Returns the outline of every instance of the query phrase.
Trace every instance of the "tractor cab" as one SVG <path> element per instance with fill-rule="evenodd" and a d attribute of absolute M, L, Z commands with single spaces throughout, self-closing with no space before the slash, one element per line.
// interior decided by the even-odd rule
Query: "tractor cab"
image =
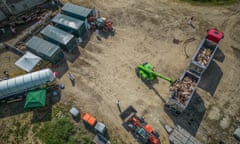
<path fill-rule="evenodd" d="M 173 81 L 172 79 L 166 76 L 164 76 L 164 75 L 154 71 L 154 69 L 152 65 L 148 63 L 143 63 L 145 64 L 139 64 L 135 69 L 137 76 L 148 85 L 152 85 L 153 80 L 157 78 L 158 77 L 162 79 L 166 80 L 170 83 L 174 82 Z"/>
<path fill-rule="evenodd" d="M 219 43 L 220 40 L 224 38 L 224 33 L 217 30 L 217 29 L 212 28 L 208 30 L 207 33 L 207 39 L 215 43 Z"/>
<path fill-rule="evenodd" d="M 136 137 L 143 143 L 148 143 L 148 134 L 143 128 L 139 127 L 138 126 L 135 130 Z"/>
<path fill-rule="evenodd" d="M 154 71 L 153 67 L 152 65 L 148 63 L 145 63 L 141 65 L 138 65 L 137 69 L 136 67 L 136 72 L 137 76 L 141 78 L 146 84 L 151 84 L 151 80 L 152 82 L 156 77 L 157 76 L 152 73 L 147 71 Z"/>

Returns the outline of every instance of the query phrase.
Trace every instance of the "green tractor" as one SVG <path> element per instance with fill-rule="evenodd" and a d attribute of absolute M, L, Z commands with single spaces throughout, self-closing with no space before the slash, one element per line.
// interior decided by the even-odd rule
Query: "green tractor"
<path fill-rule="evenodd" d="M 147 85 L 152 85 L 153 80 L 157 78 L 155 77 L 158 77 L 168 81 L 171 85 L 173 83 L 173 79 L 170 78 L 159 73 L 155 72 L 154 71 L 153 67 L 152 65 L 148 63 L 143 63 L 145 64 L 140 64 L 136 67 L 135 71 L 136 69 L 136 72 L 137 76 L 141 78 Z"/>

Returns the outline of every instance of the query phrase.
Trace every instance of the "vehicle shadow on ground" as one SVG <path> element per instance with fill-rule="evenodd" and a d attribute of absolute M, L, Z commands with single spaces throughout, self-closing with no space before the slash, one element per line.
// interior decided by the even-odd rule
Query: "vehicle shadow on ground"
<path fill-rule="evenodd" d="M 150 84 L 147 84 L 143 81 L 144 84 L 151 90 L 161 99 L 163 103 L 166 103 L 166 101 L 154 87 L 154 85 L 159 83 L 159 81 L 157 78 L 153 80 L 152 83 L 153 84 L 148 85 Z"/>
<path fill-rule="evenodd" d="M 214 59 L 222 63 L 224 61 L 225 57 L 224 53 L 222 51 L 220 48 L 218 48 L 213 58 Z"/>
<path fill-rule="evenodd" d="M 115 31 L 103 32 L 101 31 L 99 34 L 102 38 L 107 39 L 110 37 L 116 36 L 115 35 Z"/>
<path fill-rule="evenodd" d="M 223 73 L 221 69 L 217 64 L 215 61 L 212 61 L 208 68 L 202 76 L 202 78 L 199 84 L 199 87 L 203 89 L 208 92 L 213 96 L 222 77 Z"/>
<path fill-rule="evenodd" d="M 154 87 L 153 87 L 149 89 L 153 90 L 154 93 L 161 99 L 163 103 L 166 103 L 166 101 L 159 93 Z"/>
<path fill-rule="evenodd" d="M 176 114 L 172 112 L 171 112 L 166 108 L 165 107 L 165 111 L 173 121 L 176 124 L 174 125 L 179 125 L 186 130 L 191 134 L 194 136 L 195 136 L 197 132 L 203 118 L 205 113 L 206 109 L 204 105 L 204 103 L 201 97 L 196 93 L 195 93 L 192 98 L 187 108 L 184 112 L 180 114 Z"/>

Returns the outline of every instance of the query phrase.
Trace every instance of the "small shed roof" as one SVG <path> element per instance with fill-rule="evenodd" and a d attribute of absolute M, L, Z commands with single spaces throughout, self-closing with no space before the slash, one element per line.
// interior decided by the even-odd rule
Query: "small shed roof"
<path fill-rule="evenodd" d="M 46 104 L 46 89 L 41 89 L 43 90 L 40 90 L 29 92 L 27 94 L 26 100 L 24 108 L 29 108 L 44 107 Z"/>
<path fill-rule="evenodd" d="M 90 14 L 92 10 L 84 7 L 81 7 L 81 6 L 70 3 L 66 3 L 62 8 L 63 11 L 65 11 L 76 14 L 80 15 L 84 17 L 86 17 Z"/>
<path fill-rule="evenodd" d="M 50 57 L 55 54 L 56 50 L 57 52 L 59 48 L 60 50 L 59 46 L 56 45 L 41 38 L 34 36 L 28 41 L 27 41 L 26 45 L 27 47 L 43 54 Z"/>
<path fill-rule="evenodd" d="M 40 60 L 41 62 L 41 58 L 35 55 L 30 52 L 27 51 L 24 56 L 23 56 L 18 60 L 17 60 L 15 64 L 22 69 L 27 72 L 30 72 L 39 62 Z"/>
<path fill-rule="evenodd" d="M 52 22 L 66 26 L 76 30 L 79 30 L 80 29 L 83 24 L 84 26 L 84 22 L 75 18 L 68 16 L 67 16 L 63 14 L 59 14 L 55 16 L 52 20 Z"/>
<path fill-rule="evenodd" d="M 66 32 L 62 30 L 51 25 L 49 25 L 45 27 L 40 33 L 43 35 L 44 35 L 65 45 L 74 37 L 73 35 Z"/>

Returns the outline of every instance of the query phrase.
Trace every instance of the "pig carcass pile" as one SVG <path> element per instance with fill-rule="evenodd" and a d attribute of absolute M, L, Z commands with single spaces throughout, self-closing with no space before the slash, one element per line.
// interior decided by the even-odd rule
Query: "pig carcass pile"
<path fill-rule="evenodd" d="M 204 48 L 200 50 L 198 56 L 197 54 L 197 58 L 196 59 L 199 64 L 206 66 L 207 65 L 209 60 L 212 53 L 212 50 L 208 48 Z"/>
<path fill-rule="evenodd" d="M 176 80 L 170 88 L 170 91 L 174 92 L 174 94 L 172 98 L 175 99 L 184 105 L 185 105 L 188 100 L 190 97 L 193 91 L 196 84 L 196 80 L 195 80 L 188 76 L 185 76 L 182 81 L 178 80 Z"/>

